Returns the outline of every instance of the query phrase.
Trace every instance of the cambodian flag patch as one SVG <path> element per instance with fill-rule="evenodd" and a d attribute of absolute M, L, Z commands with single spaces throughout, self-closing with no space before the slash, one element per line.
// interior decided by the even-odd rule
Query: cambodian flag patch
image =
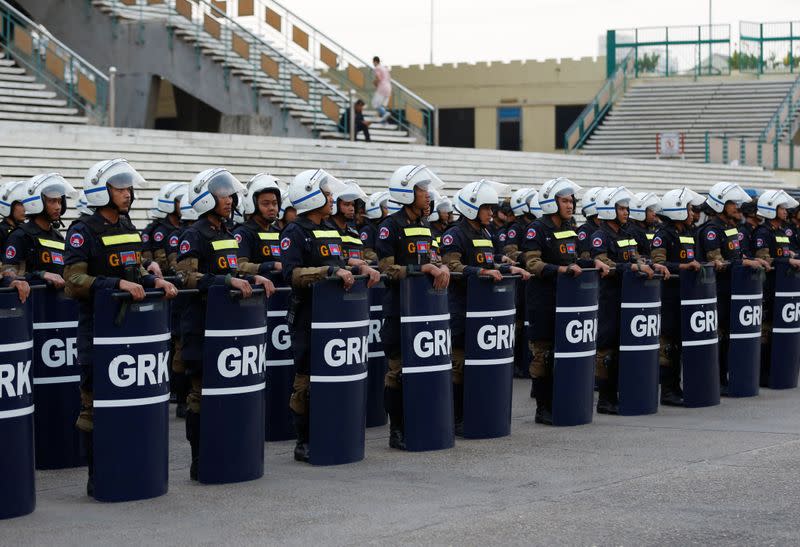
<path fill-rule="evenodd" d="M 362 258 L 362 254 L 360 249 L 354 249 L 350 251 L 350 256 L 351 258 L 360 259 Z"/>
<path fill-rule="evenodd" d="M 120 260 L 122 265 L 126 266 L 131 265 L 135 265 L 137 262 L 136 257 L 136 253 L 133 251 L 122 251 L 120 254 Z"/>
<path fill-rule="evenodd" d="M 566 249 L 567 253 L 574 254 L 576 253 L 576 248 L 575 243 L 569 242 L 567 243 L 566 244 Z"/>
<path fill-rule="evenodd" d="M 493 252 L 486 252 L 485 255 L 486 263 L 491 264 L 495 263 L 494 262 L 493 256 Z"/>
<path fill-rule="evenodd" d="M 341 250 L 339 244 L 329 244 L 328 247 L 330 252 L 332 256 L 341 256 Z"/>
<path fill-rule="evenodd" d="M 694 259 L 695 254 L 694 249 L 687 249 L 687 258 L 692 259 Z"/>
<path fill-rule="evenodd" d="M 238 259 L 236 255 L 227 255 L 227 260 L 230 268 L 235 269 L 239 268 L 238 267 Z"/>
<path fill-rule="evenodd" d="M 281 254 L 281 247 L 278 245 L 272 245 L 270 246 L 271 254 L 274 256 L 280 256 Z"/>
<path fill-rule="evenodd" d="M 55 264 L 60 265 L 64 265 L 64 261 L 63 256 L 61 253 L 57 252 L 53 252 L 52 255 L 52 262 Z"/>
<path fill-rule="evenodd" d="M 420 241 L 418 242 L 417 243 L 417 252 L 420 254 L 428 254 L 430 251 L 430 247 L 428 242 L 424 241 Z"/>

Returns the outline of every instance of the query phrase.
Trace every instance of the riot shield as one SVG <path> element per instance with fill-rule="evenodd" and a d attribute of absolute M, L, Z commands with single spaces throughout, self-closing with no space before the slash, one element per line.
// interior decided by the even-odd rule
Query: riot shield
<path fill-rule="evenodd" d="M 370 311 L 368 365 L 366 411 L 366 427 L 384 426 L 387 422 L 387 416 L 384 406 L 384 377 L 387 371 L 387 360 L 381 335 L 384 318 L 383 305 L 386 289 L 385 284 L 382 282 L 369 289 L 369 297 Z"/>
<path fill-rule="evenodd" d="M 798 367 L 800 363 L 800 272 L 787 264 L 777 264 L 774 272 L 775 278 L 775 294 L 773 308 L 773 324 L 771 342 L 771 358 L 769 374 L 769 388 L 774 389 L 785 389 L 796 388 L 798 384 Z"/>
<path fill-rule="evenodd" d="M 447 291 L 434 289 L 431 278 L 426 275 L 412 275 L 400 281 L 401 344 L 404 427 L 404 434 L 407 451 L 421 451 L 451 448 L 454 444 L 454 429 L 451 345 Z"/>
<path fill-rule="evenodd" d="M 619 373 L 618 382 L 619 399 L 618 410 L 620 415 L 640 415 L 657 413 L 659 398 L 659 340 L 661 316 L 661 277 L 650 279 L 641 274 L 627 271 L 623 275 L 620 321 Z"/>
<path fill-rule="evenodd" d="M 226 286 L 212 286 L 207 293 L 206 327 L 203 345 L 203 369 L 200 426 L 199 479 L 201 483 L 229 483 L 256 479 L 262 476 L 264 471 L 266 324 L 264 293 L 263 288 L 254 288 L 252 297 L 243 299 L 238 291 L 232 291 Z"/>
<path fill-rule="evenodd" d="M 717 405 L 720 401 L 719 367 L 718 352 L 716 274 L 713 266 L 705 265 L 698 271 L 683 269 L 680 273 L 681 316 L 681 336 L 684 403 L 686 407 L 700 407 Z"/>
<path fill-rule="evenodd" d="M 289 405 L 294 377 L 293 359 L 289 329 L 286 321 L 291 293 L 290 288 L 285 286 L 280 276 L 273 275 L 269 276 L 278 290 L 268 299 L 266 317 L 267 334 L 266 367 L 265 371 L 266 379 L 266 441 L 282 441 L 296 438 L 296 434 Z"/>
<path fill-rule="evenodd" d="M 759 380 L 761 345 L 763 271 L 741 266 L 734 266 L 731 271 L 730 316 L 728 350 L 728 394 L 733 397 L 745 397 L 759 395 Z"/>
<path fill-rule="evenodd" d="M 314 284 L 312 302 L 310 399 L 309 403 L 310 425 L 309 436 L 310 462 L 314 465 L 334 465 L 360 461 L 364 458 L 367 363 L 369 324 L 369 297 L 365 279 L 356 275 L 355 285 L 345 292 L 339 279 L 327 279 Z"/>
<path fill-rule="evenodd" d="M 467 278 L 467 299 L 466 303 L 463 430 L 465 438 L 483 438 L 502 437 L 510 434 L 513 373 L 515 354 L 516 298 L 517 276 L 507 276 L 498 282 L 480 277 Z"/>
<path fill-rule="evenodd" d="M 125 501 L 155 497 L 166 493 L 168 485 L 168 468 L 170 325 L 169 304 L 163 298 L 163 291 L 148 291 L 143 301 L 133 302 L 128 293 L 103 290 L 95 292 L 93 354 L 94 380 L 94 497 L 101 501 Z"/>

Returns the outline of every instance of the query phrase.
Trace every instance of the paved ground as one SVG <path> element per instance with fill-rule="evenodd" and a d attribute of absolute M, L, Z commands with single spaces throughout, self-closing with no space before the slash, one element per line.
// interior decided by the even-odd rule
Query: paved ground
<path fill-rule="evenodd" d="M 549 428 L 534 424 L 527 382 L 516 380 L 512 436 L 492 441 L 458 441 L 455 449 L 432 453 L 400 453 L 387 448 L 388 431 L 383 428 L 367 430 L 367 458 L 359 464 L 320 469 L 293 462 L 290 442 L 267 444 L 265 477 L 257 481 L 229 486 L 200 486 L 188 480 L 188 450 L 180 421 L 172 424 L 170 493 L 155 500 L 117 504 L 101 504 L 84 497 L 85 470 L 38 473 L 38 508 L 31 516 L 0 522 L 0 545 L 186 544 L 219 545 L 258 544 L 281 545 L 431 544 L 648 545 L 800 545 L 800 391 L 762 391 L 761 397 L 743 400 L 725 399 L 721 406 L 705 409 L 662 408 L 656 416 L 630 418 L 597 416 L 594 424 L 572 428 Z"/>

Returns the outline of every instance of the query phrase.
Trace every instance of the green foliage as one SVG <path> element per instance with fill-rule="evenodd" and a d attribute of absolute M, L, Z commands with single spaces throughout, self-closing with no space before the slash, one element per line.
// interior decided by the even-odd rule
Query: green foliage
<path fill-rule="evenodd" d="M 660 54 L 656 53 L 644 53 L 641 58 L 637 59 L 636 64 L 637 72 L 642 73 L 654 73 L 658 65 L 658 62 L 660 58 Z"/>

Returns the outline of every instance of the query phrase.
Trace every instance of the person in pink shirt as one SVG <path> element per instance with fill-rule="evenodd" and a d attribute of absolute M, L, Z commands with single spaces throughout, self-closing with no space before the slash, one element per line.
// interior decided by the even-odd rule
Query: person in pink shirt
<path fill-rule="evenodd" d="M 387 121 L 391 115 L 387 108 L 391 93 L 391 80 L 388 68 L 382 65 L 378 56 L 374 56 L 373 61 L 375 78 L 372 82 L 376 89 L 372 99 L 372 107 L 378 110 L 381 122 Z"/>

